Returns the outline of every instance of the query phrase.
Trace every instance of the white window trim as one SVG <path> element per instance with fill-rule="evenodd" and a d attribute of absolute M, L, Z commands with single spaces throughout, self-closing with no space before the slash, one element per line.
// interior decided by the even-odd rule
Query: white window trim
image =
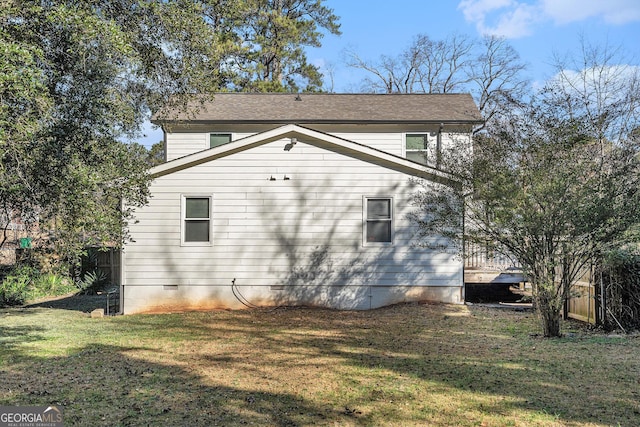
<path fill-rule="evenodd" d="M 402 147 L 403 157 L 406 157 L 407 149 L 406 144 L 407 146 L 407 136 L 410 135 L 424 135 L 426 136 L 427 144 L 431 143 L 430 142 L 430 133 L 425 131 L 419 131 L 417 132 L 405 132 L 403 135 L 403 142 Z M 428 149 L 428 144 L 427 147 L 425 150 Z M 414 151 L 418 151 L 416 150 L 411 150 Z"/>
<path fill-rule="evenodd" d="M 362 243 L 364 247 L 386 247 L 394 245 L 395 237 L 395 225 L 394 198 L 390 196 L 363 196 L 362 201 Z M 386 199 L 390 200 L 390 217 L 391 229 L 390 242 L 371 242 L 367 241 L 367 225 L 368 221 L 367 214 L 367 204 L 369 199 Z"/>
<path fill-rule="evenodd" d="M 430 146 L 432 143 L 432 139 L 431 135 L 432 133 L 424 131 L 420 131 L 416 132 L 406 132 L 403 134 L 402 153 L 402 157 L 407 158 L 408 160 L 407 151 L 407 135 L 424 135 L 426 142 L 426 146 L 424 150 L 410 150 L 410 152 L 419 152 L 421 151 L 426 153 L 427 164 L 431 164 L 431 157 L 433 154 L 430 150 Z"/>
<path fill-rule="evenodd" d="M 180 224 L 180 232 L 181 246 L 199 246 L 201 247 L 213 245 L 213 194 L 190 193 L 188 194 L 181 194 Z M 209 241 L 191 242 L 185 241 L 186 201 L 188 198 L 209 198 Z"/>

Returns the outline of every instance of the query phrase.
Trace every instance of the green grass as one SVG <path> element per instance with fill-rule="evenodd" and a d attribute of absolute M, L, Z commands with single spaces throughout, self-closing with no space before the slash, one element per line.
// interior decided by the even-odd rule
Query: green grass
<path fill-rule="evenodd" d="M 569 324 L 572 334 L 562 339 L 544 339 L 535 335 L 539 326 L 533 314 L 477 307 L 411 304 L 364 312 L 350 312 L 313 309 L 283 309 L 124 316 L 93 319 L 79 311 L 38 307 L 0 310 L 0 405 L 59 405 L 63 408 L 66 425 L 129 426 L 157 425 L 380 426 L 583 426 L 640 426 L 640 340 L 636 336 L 610 337 L 581 329 L 579 324 Z"/>

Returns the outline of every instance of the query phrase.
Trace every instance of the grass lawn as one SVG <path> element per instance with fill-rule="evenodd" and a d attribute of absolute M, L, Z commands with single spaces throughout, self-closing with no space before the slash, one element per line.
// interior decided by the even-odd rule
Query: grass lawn
<path fill-rule="evenodd" d="M 59 405 L 63 408 L 65 425 L 118 426 L 227 426 L 254 425 L 277 426 L 617 426 L 640 426 L 640 337 L 632 336 L 614 337 L 587 331 L 578 323 L 564 323 L 565 338 L 547 340 L 534 334 L 540 330 L 534 314 L 475 306 L 410 304 L 363 312 L 294 308 L 126 316 L 92 319 L 78 310 L 40 308 L 0 309 L 0 405 Z"/>

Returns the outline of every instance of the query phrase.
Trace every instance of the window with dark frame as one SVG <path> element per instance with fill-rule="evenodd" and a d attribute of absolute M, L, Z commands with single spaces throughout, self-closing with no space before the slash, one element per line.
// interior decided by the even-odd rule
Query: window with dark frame
<path fill-rule="evenodd" d="M 365 222 L 365 244 L 370 243 L 392 243 L 393 235 L 393 210 L 391 198 L 365 198 L 365 213 L 366 217 Z"/>
<path fill-rule="evenodd" d="M 232 136 L 231 134 L 227 133 L 211 133 L 210 136 L 210 148 L 212 148 L 231 142 Z"/>
<path fill-rule="evenodd" d="M 211 241 L 210 231 L 211 209 L 211 199 L 208 197 L 185 197 L 184 204 L 184 232 L 183 237 L 185 243 L 205 243 Z"/>

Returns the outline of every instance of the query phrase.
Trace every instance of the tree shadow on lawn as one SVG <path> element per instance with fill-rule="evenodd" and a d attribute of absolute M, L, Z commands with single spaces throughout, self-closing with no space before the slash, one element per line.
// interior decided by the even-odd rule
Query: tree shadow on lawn
<path fill-rule="evenodd" d="M 14 326 L 8 326 L 0 325 L 0 343 L 2 347 L 2 352 L 11 352 L 18 351 L 18 348 L 26 343 L 35 342 L 45 339 L 41 335 L 46 329 L 41 326 L 24 325 Z M 0 369 L 6 363 L 5 359 L 0 357 Z"/>
<path fill-rule="evenodd" d="M 191 425 L 195 426 L 216 425 L 258 425 L 289 426 L 322 424 L 327 420 L 343 424 L 349 416 L 326 406 L 315 405 L 291 393 L 267 393 L 263 391 L 206 384 L 204 379 L 190 372 L 189 368 L 174 365 L 172 360 L 162 363 L 152 363 L 133 355 L 146 349 L 99 345 L 89 345 L 71 356 L 46 358 L 19 356 L 21 364 L 0 371 L 0 381 L 3 385 L 0 399 L 1 405 L 60 405 L 66 425 L 126 426 L 135 425 Z"/>
<path fill-rule="evenodd" d="M 47 308 L 68 310 L 77 311 L 88 313 L 96 309 L 106 309 L 106 293 L 100 294 L 75 294 L 33 302 L 23 306 L 26 308 Z M 112 294 L 110 305 L 115 303 L 113 295 Z"/>
<path fill-rule="evenodd" d="M 210 331 L 205 334 L 212 340 L 223 340 L 238 331 L 251 348 L 249 353 L 201 353 L 202 364 L 222 363 L 231 368 L 251 370 L 255 377 L 265 376 L 264 368 L 275 363 L 283 363 L 286 369 L 312 370 L 330 360 L 338 374 L 351 375 L 350 382 L 360 391 L 344 402 L 346 407 L 356 407 L 378 401 L 393 400 L 398 404 L 427 404 L 414 401 L 425 394 L 393 390 L 404 386 L 421 388 L 430 387 L 437 393 L 446 394 L 456 390 L 465 401 L 450 414 L 453 421 L 460 416 L 460 409 L 478 414 L 493 414 L 507 421 L 510 413 L 528 412 L 537 414 L 544 419 L 562 424 L 599 423 L 610 425 L 640 425 L 640 408 L 637 404 L 638 394 L 632 390 L 639 382 L 633 374 L 640 366 L 635 359 L 633 347 L 610 347 L 602 357 L 591 354 L 589 344 L 577 339 L 550 340 L 530 336 L 527 328 L 514 332 L 514 324 L 532 314 L 516 313 L 506 320 L 499 316 L 495 321 L 504 322 L 504 333 L 498 335 L 492 330 L 483 330 L 473 318 L 496 316 L 491 309 L 470 308 L 470 315 L 460 316 L 455 306 L 449 313 L 446 306 L 425 305 L 422 310 L 436 310 L 442 318 L 438 329 L 433 328 L 429 319 L 417 316 L 415 304 L 361 312 L 345 312 L 321 309 L 299 309 L 251 310 L 241 315 L 199 326 Z M 623 351 L 632 362 L 623 367 L 608 358 Z M 614 390 L 606 389 L 616 383 L 628 383 L 628 387 L 616 386 Z M 374 380 L 364 378 L 371 373 Z"/>
<path fill-rule="evenodd" d="M 107 323 L 96 323 L 122 339 L 122 345 L 88 344 L 68 356 L 37 357 L 17 345 L 4 347 L 0 375 L 0 405 L 61 405 L 67 425 L 263 425 L 284 426 L 307 425 L 414 425 L 428 421 L 436 411 L 453 426 L 463 417 L 469 426 L 483 421 L 484 413 L 508 424 L 515 412 L 541 415 L 529 423 L 540 425 L 577 425 L 588 423 L 611 425 L 640 425 L 636 393 L 603 389 L 614 374 L 637 388 L 638 362 L 617 366 L 614 359 L 607 366 L 591 359 L 590 345 L 578 340 L 545 340 L 530 337 L 527 332 L 512 331 L 515 323 L 527 320 L 522 312 L 506 318 L 488 309 L 471 308 L 468 314 L 463 307 L 412 304 L 361 312 L 300 308 L 158 315 L 141 315 L 113 318 Z M 316 368 L 324 366 L 326 373 L 340 378 L 333 397 L 324 404 L 321 397 L 309 398 L 301 390 L 306 382 L 317 380 Z M 0 332 L 14 344 L 42 340 L 43 327 L 4 327 Z M 546 353 L 561 346 L 570 362 L 563 373 L 566 361 L 550 359 Z M 504 334 L 495 334 L 495 328 L 483 328 L 483 321 L 505 322 Z M 447 396 L 450 407 L 433 406 L 433 395 Z M 636 347 L 612 345 L 610 353 L 633 352 Z M 265 377 L 278 382 L 272 387 L 264 387 Z M 401 408 L 406 405 L 418 408 L 408 412 Z M 228 371 L 239 378 L 229 381 Z M 217 378 L 224 372 L 228 379 Z"/>

